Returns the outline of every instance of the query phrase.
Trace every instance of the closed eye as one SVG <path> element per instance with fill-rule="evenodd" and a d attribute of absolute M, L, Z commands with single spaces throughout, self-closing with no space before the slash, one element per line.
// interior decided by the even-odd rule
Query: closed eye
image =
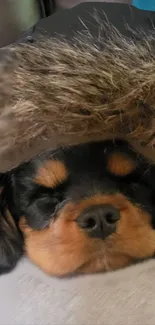
<path fill-rule="evenodd" d="M 64 201 L 66 188 L 66 184 L 61 184 L 55 189 L 51 188 L 47 188 L 43 186 L 37 185 L 35 184 L 33 190 L 30 194 L 29 192 L 29 197 L 27 201 L 27 204 L 22 212 L 23 212 L 23 215 L 28 218 L 27 219 L 29 226 L 34 229 L 41 229 L 47 227 L 52 218 L 54 218 L 55 215 L 58 208 L 60 204 Z"/>
<path fill-rule="evenodd" d="M 41 197 L 36 200 L 36 204 L 38 208 L 39 209 L 45 213 L 53 213 L 57 205 L 60 204 L 61 201 L 60 198 L 52 196 L 53 197 L 47 196 L 43 196 L 45 197 Z"/>

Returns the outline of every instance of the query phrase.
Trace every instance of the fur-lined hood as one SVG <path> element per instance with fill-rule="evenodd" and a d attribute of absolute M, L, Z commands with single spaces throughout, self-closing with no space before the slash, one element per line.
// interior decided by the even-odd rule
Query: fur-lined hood
<path fill-rule="evenodd" d="M 89 136 L 93 137 L 102 135 L 106 132 L 118 133 L 130 139 L 138 140 L 142 145 L 155 147 L 155 35 L 146 36 L 142 33 L 133 34 L 133 39 L 125 38 L 112 26 L 99 23 L 99 37 L 95 38 L 87 32 L 79 35 L 71 42 L 64 40 L 47 39 L 38 41 L 33 44 L 19 44 L 10 48 L 8 58 L 1 60 L 0 71 L 0 112 L 1 116 L 0 133 L 1 149 L 7 150 L 9 146 L 27 143 L 31 144 L 37 137 L 50 139 L 54 131 L 62 137 L 66 135 Z"/>

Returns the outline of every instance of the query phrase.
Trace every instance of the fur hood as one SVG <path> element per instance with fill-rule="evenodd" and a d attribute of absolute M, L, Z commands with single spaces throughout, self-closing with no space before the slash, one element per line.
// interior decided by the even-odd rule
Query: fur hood
<path fill-rule="evenodd" d="M 73 41 L 53 39 L 39 40 L 33 44 L 17 44 L 9 49 L 7 58 L 1 60 L 0 69 L 0 135 L 1 151 L 7 151 L 10 147 L 18 145 L 22 146 L 27 144 L 31 145 L 37 138 L 50 139 L 54 131 L 62 137 L 66 135 L 89 136 L 93 137 L 101 136 L 105 133 L 118 133 L 130 139 L 138 140 L 142 145 L 155 147 L 155 34 L 145 35 L 141 32 L 133 33 L 133 39 L 125 38 L 112 26 L 99 22 L 99 33 L 98 38 L 93 37 L 87 29 L 82 35 L 77 35 Z"/>

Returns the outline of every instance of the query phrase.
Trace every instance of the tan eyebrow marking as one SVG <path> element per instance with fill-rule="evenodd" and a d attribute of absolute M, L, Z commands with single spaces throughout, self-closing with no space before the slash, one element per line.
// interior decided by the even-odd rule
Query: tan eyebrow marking
<path fill-rule="evenodd" d="M 110 172 L 116 175 L 121 176 L 125 176 L 129 174 L 135 169 L 136 169 L 136 162 L 130 157 L 124 154 L 115 152 L 109 157 L 108 164 L 108 168 Z"/>
<path fill-rule="evenodd" d="M 53 188 L 60 184 L 67 179 L 68 174 L 66 168 L 63 163 L 63 162 L 55 160 L 48 160 L 38 169 L 37 174 L 35 177 L 34 181 L 38 184 L 46 187 L 50 187 Z"/>

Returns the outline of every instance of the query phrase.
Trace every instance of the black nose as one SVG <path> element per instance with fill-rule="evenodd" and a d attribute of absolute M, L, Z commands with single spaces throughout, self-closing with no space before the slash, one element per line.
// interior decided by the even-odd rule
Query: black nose
<path fill-rule="evenodd" d="M 102 238 L 104 239 L 114 232 L 116 229 L 116 223 L 120 218 L 120 214 L 118 210 L 112 206 L 107 204 L 103 205 L 95 205 L 88 208 L 83 211 L 82 214 L 78 217 L 77 222 L 80 228 L 84 229 L 91 236 L 97 238 Z"/>

